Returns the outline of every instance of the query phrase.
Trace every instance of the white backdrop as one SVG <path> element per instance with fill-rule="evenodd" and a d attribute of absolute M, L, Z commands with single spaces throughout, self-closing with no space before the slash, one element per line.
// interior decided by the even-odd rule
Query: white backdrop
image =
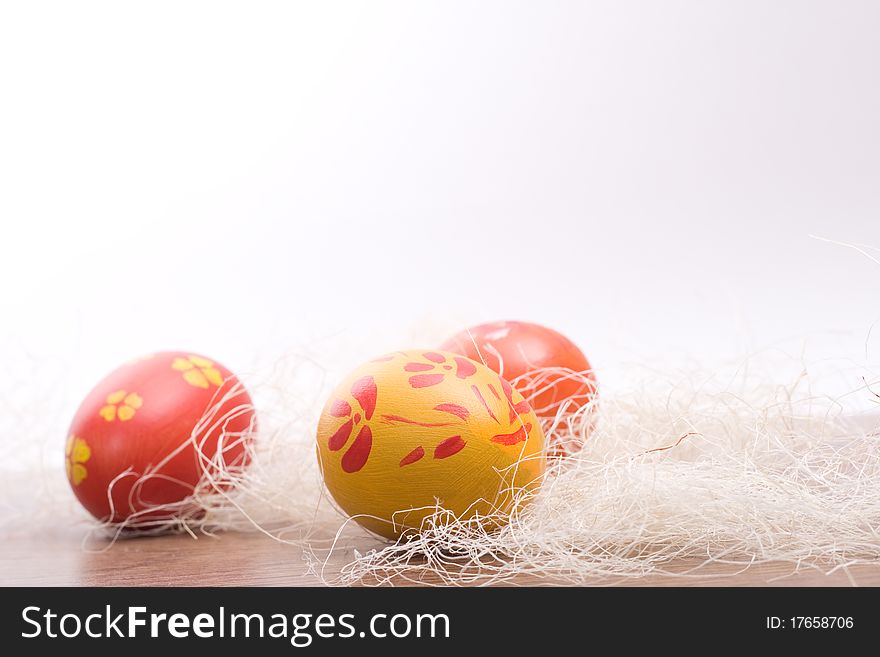
<path fill-rule="evenodd" d="M 133 355 L 166 347 L 201 351 L 240 371 L 315 341 L 339 345 L 365 341 L 376 351 L 492 318 L 523 318 L 550 324 L 580 342 L 599 371 L 627 359 L 688 358 L 711 362 L 784 341 L 807 339 L 819 354 L 865 361 L 868 330 L 880 314 L 880 266 L 850 250 L 811 239 L 808 234 L 880 246 L 880 8 L 876 1 L 446 2 L 119 3 L 19 2 L 0 7 L 0 299 L 6 394 L 39 368 L 40 383 L 79 396 L 108 369 Z"/>

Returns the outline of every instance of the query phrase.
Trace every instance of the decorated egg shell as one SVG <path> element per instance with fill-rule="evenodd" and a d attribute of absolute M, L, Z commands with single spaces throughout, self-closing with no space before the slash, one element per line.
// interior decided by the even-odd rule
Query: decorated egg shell
<path fill-rule="evenodd" d="M 396 352 L 369 362 L 356 369 L 337 387 L 324 408 L 317 432 L 317 451 L 326 486 L 340 507 L 366 528 L 389 539 L 419 529 L 423 519 L 433 514 L 439 505 L 464 521 L 478 514 L 492 523 L 503 523 L 517 502 L 539 486 L 545 469 L 544 436 L 536 416 L 520 394 L 486 366 L 449 352 L 423 350 Z"/>
<path fill-rule="evenodd" d="M 456 334 L 442 344 L 441 348 L 484 363 L 514 385 L 530 402 L 540 417 L 554 417 L 562 405 L 565 411 L 574 411 L 590 403 L 598 395 L 598 386 L 591 365 L 581 350 L 569 339 L 555 330 L 538 324 L 515 321 L 500 321 L 475 326 Z"/>
<path fill-rule="evenodd" d="M 200 355 L 183 352 L 162 352 L 132 361 L 115 370 L 94 387 L 80 406 L 70 427 L 65 451 L 67 476 L 77 498 L 90 513 L 100 520 L 113 523 L 125 522 L 126 526 L 153 525 L 188 510 L 179 504 L 191 495 L 203 477 L 210 477 L 217 488 L 229 487 L 228 474 L 241 471 L 248 463 L 247 445 L 254 427 L 254 412 L 250 396 L 235 376 L 219 363 Z"/>

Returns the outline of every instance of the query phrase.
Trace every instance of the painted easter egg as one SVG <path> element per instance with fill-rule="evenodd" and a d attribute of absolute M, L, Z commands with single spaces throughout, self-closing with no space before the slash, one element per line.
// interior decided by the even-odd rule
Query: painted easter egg
<path fill-rule="evenodd" d="M 490 524 L 503 524 L 514 507 L 539 486 L 545 469 L 544 438 L 541 426 L 526 400 L 514 389 L 486 366 L 452 353 L 437 351 L 400 351 L 369 362 L 352 372 L 335 390 L 323 410 L 317 433 L 317 451 L 326 486 L 340 507 L 367 529 L 389 538 L 419 530 L 422 520 L 436 511 L 437 504 L 464 521 L 478 515 Z"/>
<path fill-rule="evenodd" d="M 598 394 L 597 382 L 591 366 L 583 352 L 570 340 L 553 329 L 533 323 L 513 321 L 502 321 L 478 325 L 457 334 L 441 345 L 441 349 L 459 354 L 483 363 L 509 381 L 529 402 L 540 417 L 554 417 L 561 409 L 565 412 L 574 411 L 590 403 Z"/>
<path fill-rule="evenodd" d="M 217 362 L 196 354 L 181 352 L 162 352 L 132 361 L 115 370 L 93 388 L 79 408 L 69 430 L 66 448 L 66 471 L 72 489 L 83 506 L 99 520 L 134 527 L 154 526 L 189 511 L 187 500 L 199 485 L 199 492 L 229 488 L 229 475 L 241 472 L 248 460 L 247 444 L 254 428 L 254 412 L 250 396 L 233 374 Z"/>

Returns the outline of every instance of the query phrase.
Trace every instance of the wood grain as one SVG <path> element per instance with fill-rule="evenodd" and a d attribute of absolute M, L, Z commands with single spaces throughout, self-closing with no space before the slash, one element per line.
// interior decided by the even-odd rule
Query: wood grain
<path fill-rule="evenodd" d="M 0 584 L 30 586 L 295 586 L 321 585 L 321 579 L 309 572 L 301 551 L 293 546 L 279 543 L 261 534 L 224 533 L 216 537 L 203 536 L 197 539 L 185 535 L 127 538 L 113 544 L 100 540 L 83 545 L 84 534 L 73 532 L 39 536 L 27 535 L 4 536 L 0 542 Z M 828 574 L 806 566 L 796 569 L 788 563 L 769 563 L 746 567 L 715 564 L 686 575 L 594 580 L 595 585 L 656 586 L 880 586 L 880 564 L 855 566 Z M 522 585 L 553 585 L 554 581 L 529 578 L 515 582 Z M 695 567 L 697 563 L 681 562 L 673 565 L 673 571 L 684 573 Z M 344 559 L 328 566 L 326 574 L 331 577 L 338 573 Z M 438 580 L 428 578 L 422 584 L 436 584 Z M 408 582 L 396 581 L 396 585 L 413 585 Z"/>

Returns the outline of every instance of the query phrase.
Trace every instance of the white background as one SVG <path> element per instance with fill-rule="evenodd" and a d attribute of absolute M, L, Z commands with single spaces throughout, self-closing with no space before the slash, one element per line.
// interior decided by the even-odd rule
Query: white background
<path fill-rule="evenodd" d="M 241 371 L 308 344 L 362 344 L 381 351 L 482 320 L 519 317 L 555 326 L 579 342 L 601 372 L 623 361 L 667 357 L 711 362 L 792 339 L 811 341 L 820 356 L 878 359 L 867 333 L 880 314 L 880 266 L 849 249 L 810 239 L 809 234 L 880 246 L 880 2 L 739 1 L 735 2 L 447 2 L 298 2 L 4 3 L 0 9 L 0 304 L 6 394 L 39 369 L 28 395 L 53 385 L 78 398 L 107 370 L 134 355 L 169 347 L 203 352 Z"/>

